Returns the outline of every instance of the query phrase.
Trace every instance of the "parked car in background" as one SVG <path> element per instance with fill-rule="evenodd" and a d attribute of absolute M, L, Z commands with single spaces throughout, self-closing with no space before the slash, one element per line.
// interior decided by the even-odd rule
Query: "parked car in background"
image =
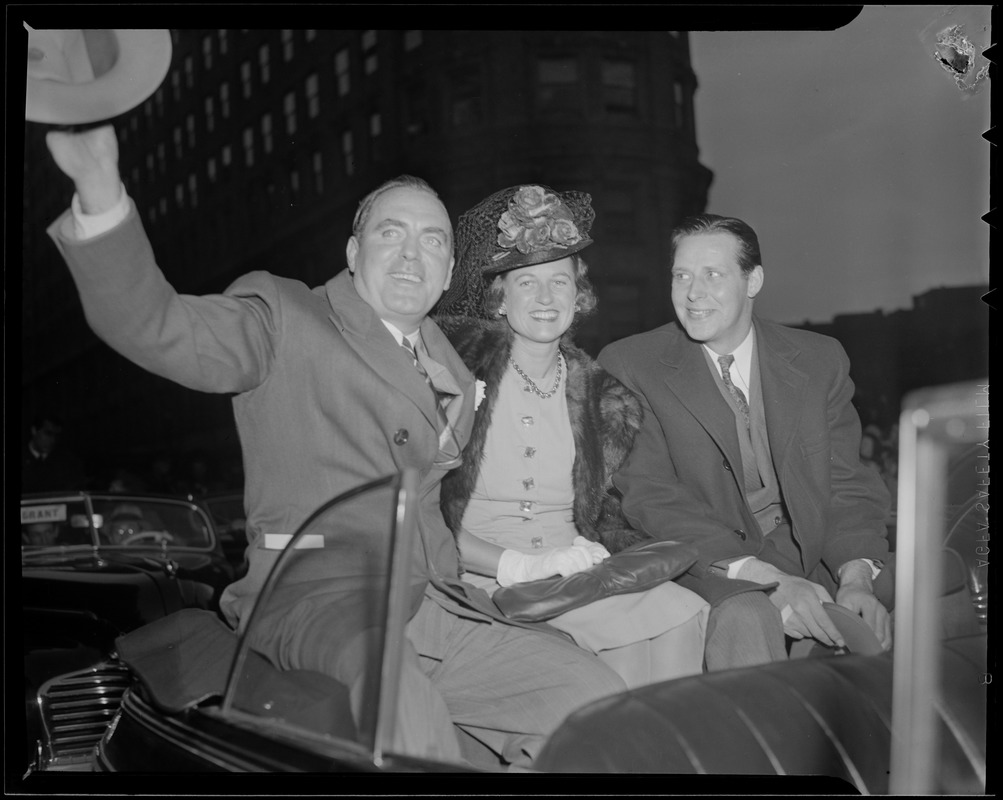
<path fill-rule="evenodd" d="M 234 579 L 241 577 L 247 571 L 246 549 L 247 543 L 245 530 L 246 524 L 246 513 L 244 507 L 244 498 L 242 490 L 207 494 L 199 500 L 205 505 L 212 515 L 223 552 L 234 569 Z"/>
<path fill-rule="evenodd" d="M 22 624 L 24 635 L 24 672 L 28 757 L 32 769 L 77 769 L 90 767 L 93 748 L 116 712 L 130 676 L 112 658 L 116 637 L 184 608 L 217 609 L 220 591 L 233 580 L 233 569 L 226 560 L 209 513 L 198 503 L 164 496 L 77 491 L 24 495 L 20 507 Z"/>

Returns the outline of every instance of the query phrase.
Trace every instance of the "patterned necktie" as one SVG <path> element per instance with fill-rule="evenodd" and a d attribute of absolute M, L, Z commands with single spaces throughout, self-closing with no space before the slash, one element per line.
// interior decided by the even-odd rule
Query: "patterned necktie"
<path fill-rule="evenodd" d="M 750 427 L 750 414 L 747 400 L 741 389 L 735 386 L 730 375 L 729 369 L 734 360 L 734 355 L 726 355 L 717 357 L 721 368 L 722 379 L 726 387 L 735 400 L 740 410 L 745 421 L 746 427 Z"/>
<path fill-rule="evenodd" d="M 404 337 L 401 344 L 410 357 L 415 368 L 424 379 L 426 383 L 435 396 L 439 434 L 439 453 L 434 462 L 436 466 L 452 469 L 461 462 L 461 454 L 459 445 L 445 411 L 443 404 L 443 397 L 434 387 L 427 371 L 419 359 L 415 347 L 408 338 Z"/>

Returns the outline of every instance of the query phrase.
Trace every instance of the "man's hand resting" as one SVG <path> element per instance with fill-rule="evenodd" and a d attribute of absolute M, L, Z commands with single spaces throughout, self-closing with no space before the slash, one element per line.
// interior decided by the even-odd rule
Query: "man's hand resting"
<path fill-rule="evenodd" d="M 779 583 L 770 595 L 770 600 L 781 612 L 784 617 L 784 633 L 793 638 L 809 637 L 828 646 L 842 647 L 845 643 L 840 633 L 822 606 L 825 602 L 833 602 L 832 598 L 823 587 L 804 578 L 788 575 L 770 564 L 751 558 L 743 564 L 736 577 L 761 583 Z"/>
<path fill-rule="evenodd" d="M 836 594 L 836 603 L 859 615 L 873 631 L 884 649 L 889 650 L 892 644 L 892 623 L 890 614 L 873 593 L 870 567 L 865 561 L 850 561 L 840 569 L 840 585 Z"/>

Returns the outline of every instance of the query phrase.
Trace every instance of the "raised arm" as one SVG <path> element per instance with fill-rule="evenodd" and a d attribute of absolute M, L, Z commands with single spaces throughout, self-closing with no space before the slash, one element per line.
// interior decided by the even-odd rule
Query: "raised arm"
<path fill-rule="evenodd" d="M 199 297 L 178 294 L 161 273 L 132 201 L 125 195 L 118 171 L 118 147 L 113 128 L 106 126 L 79 133 L 49 132 L 46 142 L 57 165 L 73 180 L 76 191 L 74 206 L 48 229 L 66 261 L 76 284 L 89 325 L 111 347 L 141 367 L 186 386 L 207 392 L 240 392 L 253 388 L 266 378 L 282 324 L 275 279 L 263 272 L 241 279 L 224 294 Z"/>

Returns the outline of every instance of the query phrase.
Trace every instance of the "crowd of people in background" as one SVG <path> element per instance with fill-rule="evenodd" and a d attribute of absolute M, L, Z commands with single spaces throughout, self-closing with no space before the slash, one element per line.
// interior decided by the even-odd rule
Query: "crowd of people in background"
<path fill-rule="evenodd" d="M 898 423 L 883 428 L 874 422 L 864 427 L 861 440 L 860 457 L 862 463 L 876 470 L 881 476 L 891 495 L 891 513 L 894 518 L 897 505 L 898 475 Z"/>
<path fill-rule="evenodd" d="M 46 412 L 35 415 L 29 428 L 27 440 L 23 448 L 21 485 L 23 493 L 40 491 L 89 489 L 127 493 L 149 492 L 200 497 L 219 492 L 240 491 L 244 485 L 240 456 L 216 459 L 202 451 L 179 453 L 158 452 L 144 464 L 141 458 L 130 458 L 126 463 L 111 466 L 94 463 L 94 459 L 82 459 L 61 441 L 64 427 L 60 417 Z M 895 512 L 898 480 L 898 425 L 883 426 L 870 422 L 863 428 L 860 450 L 861 462 L 879 472 L 891 495 L 893 517 Z"/>
<path fill-rule="evenodd" d="M 42 411 L 32 416 L 22 450 L 21 479 L 21 494 L 50 491 L 108 491 L 120 493 L 151 493 L 181 496 L 204 497 L 218 492 L 243 491 L 243 477 L 240 457 L 215 457 L 202 450 L 175 453 L 165 451 L 110 460 L 107 453 L 95 453 L 82 458 L 65 439 L 67 431 L 61 417 L 48 411 Z"/>

